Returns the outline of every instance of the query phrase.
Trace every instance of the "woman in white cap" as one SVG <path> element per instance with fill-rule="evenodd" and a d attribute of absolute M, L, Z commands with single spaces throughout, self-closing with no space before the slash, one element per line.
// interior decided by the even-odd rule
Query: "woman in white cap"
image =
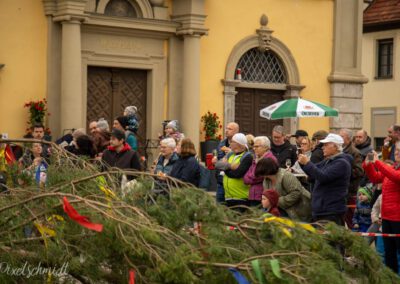
<path fill-rule="evenodd" d="M 344 216 L 347 210 L 346 203 L 347 192 L 349 185 L 351 174 L 351 163 L 353 158 L 349 155 L 342 152 L 343 138 L 336 134 L 330 133 L 326 138 L 320 141 L 323 145 L 324 160 L 316 164 L 310 162 L 310 158 L 303 154 L 299 154 L 298 159 L 299 163 L 304 171 L 309 177 L 314 184 L 312 191 L 312 209 L 313 221 L 325 220 L 334 222 L 339 225 L 344 225 Z"/>
<path fill-rule="evenodd" d="M 223 165 L 219 169 L 224 170 L 223 185 L 225 192 L 226 205 L 230 207 L 243 205 L 248 207 L 249 186 L 244 183 L 243 178 L 250 167 L 253 159 L 251 155 L 248 151 L 247 140 L 246 136 L 242 133 L 237 133 L 232 138 L 230 145 L 231 150 L 224 159 L 222 163 L 218 162 L 215 166 Z M 238 207 L 236 210 L 243 212 L 246 209 Z"/>

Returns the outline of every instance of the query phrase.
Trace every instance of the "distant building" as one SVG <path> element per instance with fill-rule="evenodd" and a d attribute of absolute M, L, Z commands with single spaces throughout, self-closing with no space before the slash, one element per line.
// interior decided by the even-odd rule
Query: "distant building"
<path fill-rule="evenodd" d="M 363 126 L 370 134 L 376 148 L 380 148 L 387 133 L 387 128 L 400 120 L 400 69 L 397 67 L 400 63 L 400 1 L 394 0 L 375 0 L 364 10 L 363 31 L 363 45 L 362 68 L 363 74 L 370 80 L 364 87 L 364 96 L 363 109 L 364 115 Z"/>

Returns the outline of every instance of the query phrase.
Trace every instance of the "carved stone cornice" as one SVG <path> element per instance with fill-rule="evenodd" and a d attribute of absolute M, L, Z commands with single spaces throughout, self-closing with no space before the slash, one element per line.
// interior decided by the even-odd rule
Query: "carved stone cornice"
<path fill-rule="evenodd" d="M 44 10 L 46 15 L 51 15 L 57 18 L 68 16 L 75 18 L 84 17 L 84 10 L 86 6 L 87 0 L 42 0 L 43 2 Z"/>
<path fill-rule="evenodd" d="M 346 83 L 363 84 L 367 83 L 369 81 L 367 77 L 366 77 L 361 74 L 357 74 L 341 73 L 335 72 L 335 73 L 328 76 L 328 78 L 327 78 L 330 83 Z"/>
<path fill-rule="evenodd" d="M 208 33 L 208 29 L 204 27 L 204 23 L 205 21 L 206 15 L 194 14 L 184 14 L 182 15 L 172 16 L 171 18 L 172 20 L 181 24 L 181 26 L 177 28 L 176 33 L 178 35 L 183 35 L 200 36 L 207 35 Z"/>

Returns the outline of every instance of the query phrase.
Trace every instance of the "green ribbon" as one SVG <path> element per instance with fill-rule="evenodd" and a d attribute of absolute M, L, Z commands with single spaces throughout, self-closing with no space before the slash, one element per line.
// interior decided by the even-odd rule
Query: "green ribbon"
<path fill-rule="evenodd" d="M 270 262 L 271 268 L 273 273 L 277 278 L 282 279 L 282 275 L 281 274 L 279 260 L 275 259 L 271 259 Z"/>
<path fill-rule="evenodd" d="M 266 284 L 266 281 L 261 270 L 260 263 L 258 259 L 251 261 L 252 266 L 254 271 L 256 275 L 256 276 L 261 284 Z"/>

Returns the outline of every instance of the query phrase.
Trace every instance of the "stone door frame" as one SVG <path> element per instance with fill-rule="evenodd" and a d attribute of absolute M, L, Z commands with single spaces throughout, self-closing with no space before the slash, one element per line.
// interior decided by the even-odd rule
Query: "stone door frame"
<path fill-rule="evenodd" d="M 225 125 L 235 119 L 235 96 L 237 93 L 236 88 L 240 87 L 244 88 L 265 89 L 284 90 L 285 92 L 284 99 L 299 97 L 301 91 L 305 86 L 301 85 L 299 73 L 295 60 L 289 49 L 286 45 L 276 38 L 271 36 L 268 42 L 268 49 L 274 52 L 281 60 L 286 70 L 288 83 L 284 84 L 254 83 L 245 82 L 235 79 L 235 69 L 241 57 L 248 51 L 253 48 L 260 47 L 260 37 L 257 35 L 252 35 L 243 39 L 235 45 L 228 59 L 225 72 L 225 77 L 222 81 L 224 88 L 224 123 Z M 284 127 L 287 133 L 293 133 L 298 127 L 298 119 L 284 119 Z"/>

